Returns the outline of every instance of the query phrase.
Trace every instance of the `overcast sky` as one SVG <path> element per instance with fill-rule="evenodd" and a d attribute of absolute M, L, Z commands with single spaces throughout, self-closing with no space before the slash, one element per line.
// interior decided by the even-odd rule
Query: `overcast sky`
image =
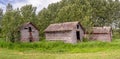
<path fill-rule="evenodd" d="M 9 2 L 10 3 L 12 4 L 14 9 L 19 7 L 19 8 L 27 4 L 32 4 L 32 5 L 37 7 L 37 12 L 41 10 L 42 8 L 47 7 L 49 4 L 61 1 L 59 0 L 0 0 L 0 8 L 2 8 L 5 12 L 6 6 Z"/>

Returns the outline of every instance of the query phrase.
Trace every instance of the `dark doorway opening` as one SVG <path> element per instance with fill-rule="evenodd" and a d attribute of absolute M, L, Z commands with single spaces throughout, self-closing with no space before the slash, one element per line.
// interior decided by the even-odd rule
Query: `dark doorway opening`
<path fill-rule="evenodd" d="M 80 32 L 78 31 L 76 31 L 76 36 L 78 41 L 80 41 Z"/>
<path fill-rule="evenodd" d="M 32 32 L 32 28 L 30 26 L 29 28 L 29 32 Z"/>
<path fill-rule="evenodd" d="M 77 29 L 79 29 L 79 25 L 77 25 Z"/>
<path fill-rule="evenodd" d="M 30 28 L 29 26 L 29 41 L 32 42 L 33 42 L 32 30 L 31 26 Z"/>

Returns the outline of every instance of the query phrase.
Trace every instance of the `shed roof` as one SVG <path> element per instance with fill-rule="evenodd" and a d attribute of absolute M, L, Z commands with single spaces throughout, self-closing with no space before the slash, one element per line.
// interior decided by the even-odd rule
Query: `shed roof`
<path fill-rule="evenodd" d="M 35 27 L 35 29 L 39 30 L 38 29 L 32 22 L 26 22 L 28 23 L 24 23 L 20 28 L 21 29 L 28 26 L 30 24 Z"/>
<path fill-rule="evenodd" d="M 92 33 L 99 33 L 97 34 L 102 33 L 110 33 L 112 28 L 110 27 L 93 27 L 92 29 Z"/>
<path fill-rule="evenodd" d="M 80 24 L 80 25 L 82 28 L 84 30 L 79 21 L 74 21 L 76 22 L 70 22 L 60 23 L 52 24 L 47 27 L 47 29 L 45 29 L 45 32 L 51 32 L 64 31 L 69 31 L 73 30 L 76 26 L 76 25 Z"/>

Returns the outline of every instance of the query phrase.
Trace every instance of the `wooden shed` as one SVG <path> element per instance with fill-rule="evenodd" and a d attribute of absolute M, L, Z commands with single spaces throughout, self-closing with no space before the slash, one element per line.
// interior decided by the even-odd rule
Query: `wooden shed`
<path fill-rule="evenodd" d="M 35 25 L 30 22 L 23 24 L 20 28 L 20 41 L 23 42 L 32 42 L 39 41 L 39 31 Z"/>
<path fill-rule="evenodd" d="M 89 35 L 89 39 L 92 40 L 96 40 L 106 42 L 111 42 L 112 40 L 112 28 L 110 27 L 94 27 L 93 26 L 92 31 Z M 89 33 L 85 34 L 88 35 L 88 34 Z"/>
<path fill-rule="evenodd" d="M 56 40 L 60 41 L 64 41 L 66 43 L 77 43 L 79 40 L 81 42 L 83 38 L 84 34 L 84 30 L 81 24 L 79 24 L 81 23 L 77 21 L 75 22 L 70 22 L 60 23 L 52 24 L 47 27 L 47 29 L 45 29 L 45 32 L 46 40 L 51 41 L 58 41 Z"/>

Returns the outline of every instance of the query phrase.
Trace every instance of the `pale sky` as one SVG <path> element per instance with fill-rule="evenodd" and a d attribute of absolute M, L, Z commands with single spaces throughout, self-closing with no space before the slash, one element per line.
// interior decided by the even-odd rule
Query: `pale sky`
<path fill-rule="evenodd" d="M 49 4 L 59 2 L 61 0 L 0 0 L 0 9 L 1 7 L 4 11 L 4 13 L 6 9 L 6 5 L 9 3 L 11 3 L 12 4 L 14 9 L 19 8 L 27 4 L 31 4 L 36 7 L 37 7 L 37 12 L 44 8 L 45 6 L 46 8 Z"/>

